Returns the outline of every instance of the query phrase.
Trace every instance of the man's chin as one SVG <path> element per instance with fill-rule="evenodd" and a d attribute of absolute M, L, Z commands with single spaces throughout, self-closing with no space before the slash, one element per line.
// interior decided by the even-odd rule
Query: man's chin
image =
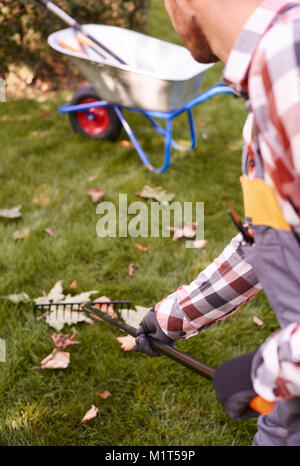
<path fill-rule="evenodd" d="M 198 62 L 204 64 L 210 64 L 219 62 L 220 60 L 218 57 L 212 54 L 208 56 L 209 55 L 204 55 L 193 53 L 191 53 L 194 59 Z"/>

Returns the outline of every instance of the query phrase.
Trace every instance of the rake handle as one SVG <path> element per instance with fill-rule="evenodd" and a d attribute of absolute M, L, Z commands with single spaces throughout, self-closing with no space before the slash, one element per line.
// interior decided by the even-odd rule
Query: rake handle
<path fill-rule="evenodd" d="M 202 363 L 188 355 L 158 341 L 148 336 L 150 340 L 153 348 L 177 362 L 209 380 L 213 379 L 215 373 L 214 369 Z M 85 304 L 82 309 L 97 315 L 107 322 L 122 330 L 136 339 L 136 329 L 124 322 L 118 319 L 110 317 L 110 316 L 100 310 L 96 309 L 91 304 Z M 249 405 L 252 409 L 261 414 L 266 415 L 273 411 L 274 407 L 274 403 L 268 401 L 259 396 L 256 396 L 250 401 Z"/>
<path fill-rule="evenodd" d="M 85 36 L 96 45 L 109 55 L 113 57 L 117 61 L 121 64 L 126 65 L 126 63 L 117 55 L 105 46 L 95 38 L 87 32 L 85 30 L 80 23 L 79 23 L 73 18 L 55 4 L 49 0 L 37 0 L 40 2 L 48 9 L 57 16 L 63 21 L 71 27 L 78 31 Z M 98 52 L 102 57 L 102 55 Z"/>
<path fill-rule="evenodd" d="M 201 363 L 197 360 L 184 353 L 181 352 L 150 337 L 149 337 L 152 346 L 156 350 L 188 368 L 192 370 L 202 376 L 210 380 L 212 380 L 215 371 L 212 368 Z M 136 329 L 124 322 L 118 319 L 110 317 L 110 316 L 100 310 L 96 309 L 90 304 L 83 305 L 83 309 L 89 312 L 97 315 L 107 322 L 122 330 L 136 339 Z"/>

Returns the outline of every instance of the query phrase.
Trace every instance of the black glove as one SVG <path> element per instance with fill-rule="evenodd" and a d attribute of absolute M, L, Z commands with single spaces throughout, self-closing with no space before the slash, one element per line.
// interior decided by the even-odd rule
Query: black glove
<path fill-rule="evenodd" d="M 150 341 L 147 337 L 148 336 L 152 337 L 160 342 L 173 347 L 176 342 L 170 338 L 162 331 L 155 314 L 154 307 L 144 316 L 140 326 L 137 331 L 136 344 L 133 351 L 141 352 L 145 353 L 153 357 L 161 356 L 161 354 L 152 348 Z"/>
<path fill-rule="evenodd" d="M 249 407 L 250 401 L 258 394 L 254 391 L 251 379 L 251 366 L 255 351 L 227 361 L 216 369 L 213 381 L 213 385 L 216 392 L 217 399 L 221 402 L 225 410 L 230 417 L 236 420 L 241 420 L 253 417 L 257 417 L 258 413 Z"/>

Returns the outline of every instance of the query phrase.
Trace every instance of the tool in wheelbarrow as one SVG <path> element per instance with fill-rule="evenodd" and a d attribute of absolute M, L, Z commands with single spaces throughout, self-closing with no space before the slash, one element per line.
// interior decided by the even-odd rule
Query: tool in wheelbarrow
<path fill-rule="evenodd" d="M 162 173 L 170 166 L 172 149 L 187 151 L 195 148 L 197 142 L 194 121 L 192 112 L 194 107 L 219 94 L 235 94 L 232 89 L 220 83 L 200 94 L 199 90 L 206 72 L 213 64 L 202 64 L 195 61 L 188 50 L 184 47 L 161 40 L 130 30 L 113 26 L 92 24 L 80 26 L 85 34 L 84 39 L 99 43 L 102 47 L 102 51 L 106 49 L 119 58 L 116 52 L 119 50 L 122 55 L 121 61 L 113 59 L 104 59 L 101 55 L 92 53 L 84 54 L 78 47 L 78 39 L 74 33 L 79 24 L 50 1 L 40 0 L 72 27 L 52 33 L 47 40 L 52 48 L 68 57 L 91 85 L 76 92 L 71 101 L 59 108 L 59 113 L 68 114 L 72 128 L 76 131 L 88 137 L 112 141 L 116 140 L 123 127 L 142 162 L 151 172 Z M 160 168 L 154 168 L 124 114 L 124 110 L 142 114 L 165 141 L 164 162 Z M 191 141 L 190 147 L 183 147 L 173 139 L 173 120 L 183 113 L 187 114 Z M 158 119 L 164 120 L 165 126 L 158 124 Z"/>
<path fill-rule="evenodd" d="M 97 54 L 98 53 L 102 58 L 106 58 L 108 56 L 114 58 L 118 62 L 124 65 L 126 64 L 120 57 L 103 44 L 97 39 L 87 31 L 86 31 L 84 27 L 59 7 L 49 0 L 36 0 L 47 6 L 45 7 L 57 16 L 77 32 L 85 36 L 85 41 L 78 39 L 85 45 L 91 46 Z M 65 47 L 68 47 L 67 42 Z"/>

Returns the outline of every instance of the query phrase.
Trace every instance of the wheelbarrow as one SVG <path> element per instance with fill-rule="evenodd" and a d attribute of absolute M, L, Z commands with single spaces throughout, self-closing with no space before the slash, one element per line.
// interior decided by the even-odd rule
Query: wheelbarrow
<path fill-rule="evenodd" d="M 52 48 L 68 57 L 91 85 L 78 90 L 70 102 L 59 108 L 59 113 L 69 115 L 71 125 L 74 130 L 88 137 L 113 141 L 117 139 L 123 127 L 143 163 L 151 172 L 162 173 L 170 166 L 172 148 L 183 151 L 194 149 L 197 142 L 193 114 L 194 107 L 219 94 L 234 94 L 232 89 L 220 83 L 199 94 L 205 72 L 214 65 L 197 63 L 186 48 L 130 30 L 112 26 L 91 24 L 82 26 L 51 2 L 47 0 L 41 0 L 52 12 L 56 14 L 71 27 L 55 32 L 49 36 L 48 43 Z M 124 110 L 142 114 L 165 141 L 164 162 L 161 168 L 154 168 L 142 147 L 124 114 Z M 190 147 L 181 147 L 173 138 L 173 119 L 187 112 L 191 142 Z M 165 120 L 164 128 L 157 120 Z M 118 54 L 119 50 L 122 54 L 122 59 Z"/>

